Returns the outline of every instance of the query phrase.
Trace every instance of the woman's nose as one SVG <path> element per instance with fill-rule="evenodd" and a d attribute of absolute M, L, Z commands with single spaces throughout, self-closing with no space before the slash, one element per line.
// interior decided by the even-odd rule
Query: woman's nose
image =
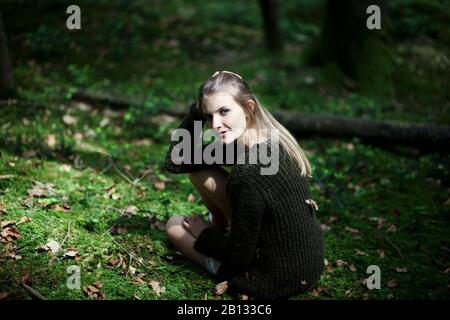
<path fill-rule="evenodd" d="M 221 127 L 222 125 L 220 118 L 221 117 L 219 117 L 215 115 L 214 115 L 212 119 L 212 127 L 213 129 L 217 129 Z"/>

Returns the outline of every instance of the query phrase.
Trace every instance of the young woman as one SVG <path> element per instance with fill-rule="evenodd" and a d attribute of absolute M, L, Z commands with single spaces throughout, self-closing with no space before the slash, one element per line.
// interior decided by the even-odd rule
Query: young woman
<path fill-rule="evenodd" d="M 208 222 L 200 215 L 188 217 L 173 215 L 166 224 L 166 234 L 177 250 L 216 276 L 219 281 L 228 281 L 230 291 L 259 299 L 283 299 L 312 289 L 322 273 L 324 264 L 322 234 L 311 200 L 307 177 L 311 174 L 310 164 L 297 142 L 287 130 L 273 118 L 267 110 L 262 107 L 246 82 L 237 74 L 227 71 L 215 72 L 200 88 L 197 103 L 192 104 L 188 113 L 179 127 L 194 136 L 194 121 L 202 121 L 215 131 L 224 145 L 243 146 L 244 151 L 228 170 L 219 164 L 194 164 L 188 161 L 180 164 L 172 158 L 176 142 L 172 143 L 166 158 L 165 167 L 172 173 L 188 173 L 190 180 L 199 193 L 210 213 Z M 249 157 L 263 147 L 267 150 L 269 145 L 278 147 L 278 158 L 271 161 L 278 161 L 278 170 L 273 174 L 261 174 L 262 163 L 258 160 L 252 162 Z M 278 139 L 272 139 L 268 132 L 278 132 Z"/>

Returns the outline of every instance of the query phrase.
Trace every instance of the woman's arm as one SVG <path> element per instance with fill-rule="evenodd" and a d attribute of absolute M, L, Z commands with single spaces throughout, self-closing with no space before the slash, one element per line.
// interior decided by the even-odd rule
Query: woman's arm
<path fill-rule="evenodd" d="M 201 146 L 201 138 L 195 136 L 194 127 L 195 121 L 202 121 L 203 125 L 204 118 L 199 111 L 196 103 L 192 103 L 187 114 L 184 118 L 179 126 L 176 130 L 183 130 L 185 134 L 189 134 L 190 138 L 189 140 L 186 140 L 190 149 L 190 155 L 182 152 L 182 158 L 183 160 L 181 164 L 175 163 L 172 156 L 172 152 L 176 146 L 178 149 L 181 145 L 182 140 L 176 141 L 171 141 L 169 149 L 166 155 L 164 164 L 164 168 L 173 173 L 186 173 L 194 171 L 204 166 L 203 164 L 194 164 L 195 143 L 200 143 Z M 177 156 L 180 152 L 175 149 Z"/>

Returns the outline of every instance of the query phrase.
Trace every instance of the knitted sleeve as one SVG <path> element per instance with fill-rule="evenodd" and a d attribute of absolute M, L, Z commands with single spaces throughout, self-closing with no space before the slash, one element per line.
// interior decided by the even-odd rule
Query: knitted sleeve
<path fill-rule="evenodd" d="M 196 103 L 192 103 L 187 114 L 177 129 L 175 129 L 174 133 L 182 133 L 189 134 L 189 140 L 186 141 L 189 149 L 189 154 L 182 151 L 181 137 L 179 141 L 171 141 L 170 146 L 165 158 L 164 167 L 167 170 L 175 174 L 192 172 L 205 166 L 204 164 L 194 164 L 194 154 L 196 153 L 202 152 L 202 142 L 201 137 L 196 137 L 194 130 L 194 121 L 203 121 L 204 119 L 198 111 Z M 198 150 L 199 146 L 201 150 Z M 177 158 L 178 161 L 174 160 Z"/>
<path fill-rule="evenodd" d="M 238 186 L 231 186 L 230 191 L 229 198 L 232 211 L 232 215 L 231 219 L 232 223 L 230 234 L 227 236 L 224 231 L 216 227 L 211 227 L 204 230 L 197 239 L 193 247 L 204 254 L 215 258 L 222 262 L 218 272 L 218 277 L 224 279 L 231 275 L 239 273 L 248 268 L 254 263 L 260 232 L 263 215 L 266 207 L 266 202 L 258 190 L 247 182 L 241 181 Z"/>

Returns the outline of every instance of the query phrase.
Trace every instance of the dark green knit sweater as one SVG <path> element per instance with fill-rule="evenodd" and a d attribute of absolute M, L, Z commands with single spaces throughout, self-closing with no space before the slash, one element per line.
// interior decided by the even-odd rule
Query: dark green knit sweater
<path fill-rule="evenodd" d="M 279 171 L 274 175 L 260 175 L 261 163 L 249 164 L 247 151 L 245 164 L 235 164 L 230 172 L 227 188 L 227 193 L 232 211 L 230 235 L 226 235 L 224 230 L 217 227 L 210 227 L 204 230 L 195 242 L 194 248 L 205 255 L 213 257 L 222 262 L 217 275 L 219 281 L 228 280 L 231 290 L 256 298 L 269 299 L 283 299 L 309 290 L 318 280 L 323 270 L 324 262 L 322 233 L 313 208 L 304 201 L 311 198 L 307 179 L 300 174 L 300 170 L 290 159 L 284 149 L 279 147 Z M 165 167 L 173 173 L 185 173 L 204 168 L 205 164 L 195 165 L 175 165 L 170 158 L 170 153 L 175 143 L 170 148 L 166 158 Z M 191 105 L 190 111 L 179 127 L 192 131 L 193 121 L 202 119 L 195 110 L 195 105 Z M 255 148 L 262 147 L 256 143 Z"/>

